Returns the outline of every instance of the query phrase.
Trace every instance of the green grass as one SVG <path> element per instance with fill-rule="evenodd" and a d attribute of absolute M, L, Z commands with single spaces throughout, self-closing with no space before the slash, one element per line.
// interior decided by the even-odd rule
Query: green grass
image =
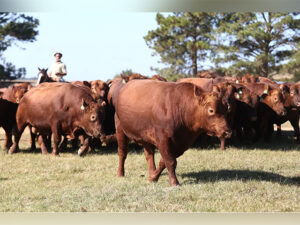
<path fill-rule="evenodd" d="M 157 183 L 147 183 L 148 174 L 147 166 L 143 151 L 134 145 L 130 146 L 132 150 L 128 155 L 125 166 L 125 178 L 116 178 L 118 162 L 117 150 L 115 146 L 98 149 L 93 153 L 81 158 L 76 155 L 76 151 L 62 151 L 59 157 L 41 155 L 40 151 L 29 152 L 29 137 L 27 131 L 21 141 L 19 154 L 7 155 L 3 149 L 3 134 L 1 132 L 0 149 L 0 212 L 142 212 L 300 212 L 300 146 L 294 143 L 290 137 L 285 136 L 280 139 L 274 138 L 270 144 L 261 142 L 251 145 L 241 145 L 237 147 L 230 147 L 220 152 L 218 143 L 206 149 L 194 148 L 188 150 L 178 159 L 177 176 L 181 186 L 177 187 L 168 187 L 168 174 L 165 170 Z M 160 156 L 157 152 L 155 161 L 158 163 Z"/>

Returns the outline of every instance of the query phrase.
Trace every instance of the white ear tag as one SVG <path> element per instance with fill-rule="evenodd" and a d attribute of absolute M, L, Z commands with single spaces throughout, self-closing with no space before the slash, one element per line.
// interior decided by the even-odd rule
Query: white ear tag
<path fill-rule="evenodd" d="M 124 84 L 127 82 L 123 79 L 122 82 Z"/>
<path fill-rule="evenodd" d="M 235 96 L 239 99 L 240 99 L 240 95 L 238 94 Z"/>
<path fill-rule="evenodd" d="M 242 91 L 241 90 L 237 93 L 242 94 Z"/>
<path fill-rule="evenodd" d="M 237 79 L 236 81 L 237 85 L 239 82 Z"/>
<path fill-rule="evenodd" d="M 266 91 L 265 89 L 263 93 L 265 94 L 269 93 L 268 92 L 267 88 Z"/>
<path fill-rule="evenodd" d="M 82 104 L 81 109 L 82 110 L 86 109 L 85 108 Z"/>

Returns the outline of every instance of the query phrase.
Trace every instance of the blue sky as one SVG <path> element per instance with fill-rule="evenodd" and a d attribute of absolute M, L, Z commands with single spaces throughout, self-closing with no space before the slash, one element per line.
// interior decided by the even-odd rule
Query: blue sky
<path fill-rule="evenodd" d="M 40 20 L 40 24 L 38 28 L 39 34 L 36 41 L 31 43 L 25 43 L 17 42 L 17 46 L 13 46 L 3 53 L 8 63 L 9 62 L 13 63 L 16 67 L 25 67 L 27 72 L 26 77 L 33 77 L 37 76 L 38 68 L 49 68 L 54 59 L 53 55 L 57 50 L 63 53 L 62 61 L 67 65 L 67 75 L 66 80 L 70 81 L 77 80 L 93 80 L 100 79 L 105 81 L 112 78 L 123 70 L 130 69 L 136 72 L 149 76 L 156 73 L 150 70 L 150 67 L 162 67 L 162 64 L 158 64 L 159 58 L 151 55 L 153 52 L 146 44 L 143 38 L 149 30 L 154 30 L 157 26 L 155 19 L 156 13 L 142 12 L 95 12 L 83 13 L 76 11 L 69 12 L 52 12 L 24 13 Z"/>

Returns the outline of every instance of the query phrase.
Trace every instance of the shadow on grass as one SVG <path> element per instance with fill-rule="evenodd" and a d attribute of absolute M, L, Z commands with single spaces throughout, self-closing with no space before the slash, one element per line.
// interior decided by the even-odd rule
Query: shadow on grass
<path fill-rule="evenodd" d="M 265 181 L 282 184 L 287 185 L 293 185 L 300 186 L 300 177 L 287 177 L 274 173 L 261 171 L 239 170 L 220 170 L 216 171 L 207 171 L 195 172 L 180 174 L 184 178 L 191 178 L 190 180 L 183 182 L 188 184 L 195 183 L 208 183 L 222 181 L 230 181 L 232 180 L 243 181 L 243 182 L 256 180 L 257 181 Z"/>
<path fill-rule="evenodd" d="M 0 181 L 4 181 L 9 179 L 5 177 L 3 178 L 0 177 Z"/>

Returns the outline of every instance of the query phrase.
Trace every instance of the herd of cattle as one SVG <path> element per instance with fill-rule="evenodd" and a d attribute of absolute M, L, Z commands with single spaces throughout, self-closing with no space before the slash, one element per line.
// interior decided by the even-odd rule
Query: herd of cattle
<path fill-rule="evenodd" d="M 149 181 L 157 181 L 162 171 L 167 168 L 169 175 L 169 185 L 178 185 L 175 171 L 177 163 L 176 158 L 183 154 L 199 137 L 204 142 L 207 136 L 214 136 L 220 139 L 221 149 L 225 149 L 225 139 L 233 139 L 250 142 L 254 142 L 261 138 L 268 141 L 274 131 L 274 124 L 277 124 L 277 131 L 280 135 L 280 125 L 289 120 L 294 129 L 296 138 L 300 142 L 299 123 L 300 93 L 300 83 L 285 83 L 279 84 L 267 78 L 247 74 L 242 77 L 234 77 L 220 76 L 214 73 L 199 73 L 197 78 L 183 78 L 175 82 L 168 82 L 158 74 L 151 78 L 137 74 L 116 78 L 108 82 L 97 80 L 89 82 L 85 81 L 77 81 L 69 83 L 52 82 L 47 75 L 47 70 L 39 69 L 43 76 L 39 85 L 33 86 L 28 83 L 19 84 L 0 89 L 0 125 L 5 131 L 5 147 L 10 154 L 18 152 L 20 138 L 25 128 L 29 127 L 31 138 L 31 150 L 36 149 L 36 140 L 39 144 L 43 154 L 47 154 L 51 146 L 51 137 L 53 137 L 53 144 L 52 155 L 59 155 L 59 149 L 64 147 L 67 142 L 71 141 L 73 146 L 78 148 L 78 142 L 81 144 L 77 154 L 81 155 L 94 148 L 97 142 L 107 145 L 111 140 L 116 140 L 118 144 L 119 164 L 117 176 L 124 176 L 124 165 L 127 155 L 129 142 L 133 141 L 143 146 L 149 172 Z M 157 168 L 155 164 L 154 157 L 155 147 L 160 151 L 161 158 Z"/>

